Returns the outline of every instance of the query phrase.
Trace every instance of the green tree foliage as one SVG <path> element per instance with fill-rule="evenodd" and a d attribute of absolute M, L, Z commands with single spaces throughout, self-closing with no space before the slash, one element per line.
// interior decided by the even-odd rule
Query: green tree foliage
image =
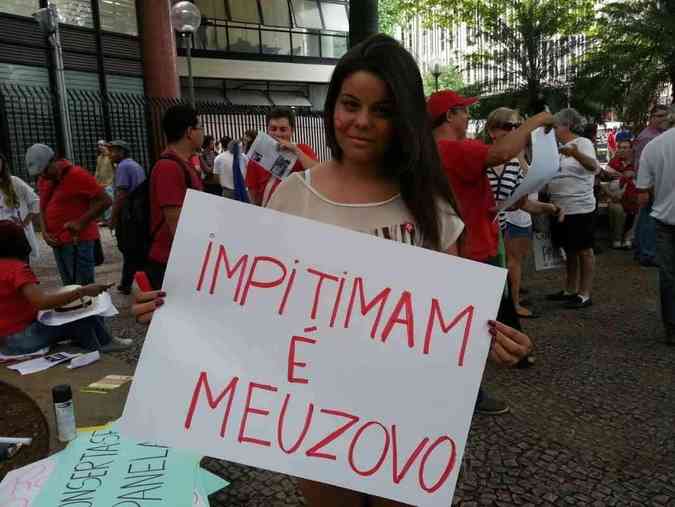
<path fill-rule="evenodd" d="M 471 44 L 463 66 L 468 69 L 483 68 L 488 77 L 474 86 L 474 93 L 492 93 L 499 91 L 508 96 L 516 97 L 523 110 L 530 112 L 540 110 L 542 104 L 550 94 L 559 94 L 559 89 L 567 87 L 567 72 L 562 67 L 564 61 L 568 66 L 576 53 L 582 53 L 583 35 L 593 25 L 595 0 L 417 0 L 399 5 L 397 15 L 402 16 L 418 15 L 429 25 L 434 24 L 451 28 L 463 23 L 468 27 Z"/>
<path fill-rule="evenodd" d="M 622 0 L 607 4 L 602 10 L 592 37 L 592 49 L 584 55 L 575 87 L 575 94 L 586 97 L 591 106 L 601 109 L 614 108 L 622 119 L 631 123 L 641 124 L 645 121 L 650 105 L 656 101 L 659 94 L 670 84 L 673 94 L 672 98 L 675 102 L 675 0 Z"/>
<path fill-rule="evenodd" d="M 464 86 L 463 80 L 461 74 L 457 68 L 450 67 L 442 70 L 444 71 L 438 76 L 438 89 L 462 90 Z M 427 72 L 423 77 L 424 89 L 427 96 L 436 91 L 436 76 L 431 72 Z"/>

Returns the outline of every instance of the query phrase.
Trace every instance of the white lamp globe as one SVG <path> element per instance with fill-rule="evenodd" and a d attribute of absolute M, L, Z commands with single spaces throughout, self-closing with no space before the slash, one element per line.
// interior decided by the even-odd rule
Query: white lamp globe
<path fill-rule="evenodd" d="M 171 19 L 174 30 L 180 33 L 193 33 L 197 31 L 201 23 L 201 13 L 198 7 L 190 1 L 181 1 L 174 4 L 171 9 Z"/>

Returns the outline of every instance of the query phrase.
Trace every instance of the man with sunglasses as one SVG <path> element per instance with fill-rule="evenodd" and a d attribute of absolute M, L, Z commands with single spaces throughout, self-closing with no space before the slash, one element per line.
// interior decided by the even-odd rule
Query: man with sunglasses
<path fill-rule="evenodd" d="M 152 240 L 145 271 L 154 289 L 159 290 L 162 285 L 171 247 L 185 196 L 188 188 L 203 190 L 203 185 L 199 176 L 189 162 L 194 152 L 202 146 L 204 132 L 196 111 L 192 106 L 180 104 L 169 108 L 162 119 L 162 127 L 168 142 L 167 147 L 150 173 L 150 219 Z"/>
<path fill-rule="evenodd" d="M 487 173 L 488 168 L 503 164 L 515 157 L 526 147 L 532 131 L 541 126 L 553 126 L 551 113 L 543 112 L 530 118 L 522 125 L 510 125 L 510 133 L 490 145 L 466 137 L 469 123 L 469 106 L 477 102 L 478 98 L 464 97 L 450 90 L 444 90 L 432 94 L 427 101 L 427 110 L 432 126 L 442 165 L 450 183 L 465 226 L 465 231 L 459 246 L 460 255 L 465 258 L 495 265 L 497 261 L 499 238 L 498 224 L 496 218 L 496 205 Z M 475 412 L 487 415 L 497 415 L 510 411 L 507 404 L 490 396 L 487 392 L 480 389 Z M 521 329 L 511 300 L 510 305 L 502 304 L 498 319 L 508 325 Z"/>
<path fill-rule="evenodd" d="M 652 209 L 652 203 L 650 199 L 640 210 L 634 236 L 635 258 L 643 267 L 656 267 L 656 221 L 651 217 Z M 634 145 L 634 167 L 639 177 L 639 165 L 642 152 L 649 142 L 662 134 L 668 127 L 668 115 L 669 109 L 667 105 L 657 104 L 651 109 L 649 122 L 647 126 L 638 136 Z"/>
<path fill-rule="evenodd" d="M 521 125 L 515 124 L 509 125 L 509 134 L 489 145 L 477 140 L 467 139 L 469 119 L 468 107 L 479 99 L 464 97 L 450 90 L 442 90 L 431 95 L 427 103 L 427 111 L 431 121 L 442 164 L 454 192 L 466 229 L 460 252 L 463 257 L 482 262 L 488 262 L 496 257 L 498 245 L 498 227 L 495 221 L 495 202 L 487 174 L 487 169 L 504 163 L 515 157 L 526 147 L 532 131 L 541 126 L 552 126 L 552 115 L 545 111 L 530 118 Z"/>

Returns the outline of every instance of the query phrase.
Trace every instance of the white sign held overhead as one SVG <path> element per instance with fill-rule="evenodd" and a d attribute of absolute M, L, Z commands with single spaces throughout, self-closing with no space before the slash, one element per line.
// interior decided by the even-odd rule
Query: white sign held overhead
<path fill-rule="evenodd" d="M 496 316 L 506 274 L 505 270 L 189 190 L 181 215 L 165 278 L 166 303 L 154 314 L 119 426 L 123 433 L 212 456 L 418 505 L 445 507 L 451 503 L 482 374 L 491 343 L 486 322 Z M 233 234 L 229 217 L 237 216 L 237 233 Z"/>
<path fill-rule="evenodd" d="M 502 210 L 510 208 L 522 198 L 532 193 L 537 193 L 560 171 L 560 159 L 555 134 L 552 130 L 546 134 L 544 128 L 539 128 L 531 133 L 532 141 L 532 163 L 525 177 L 511 196 L 498 204 L 498 209 Z"/>

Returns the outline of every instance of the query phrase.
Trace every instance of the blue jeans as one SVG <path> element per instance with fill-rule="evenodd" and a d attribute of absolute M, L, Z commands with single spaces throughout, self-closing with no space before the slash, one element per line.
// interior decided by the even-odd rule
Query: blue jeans
<path fill-rule="evenodd" d="M 662 320 L 667 333 L 670 337 L 675 338 L 675 226 L 656 221 L 657 239 L 657 262 L 659 266 L 659 279 L 661 312 Z"/>
<path fill-rule="evenodd" d="M 61 340 L 72 339 L 79 346 L 88 350 L 97 350 L 111 341 L 111 337 L 104 326 L 102 317 L 92 316 L 59 326 L 47 326 L 37 321 L 32 322 L 28 327 L 17 333 L 4 337 L 5 345 L 0 348 L 0 352 L 7 355 L 14 355 L 29 354 L 54 344 Z"/>
<path fill-rule="evenodd" d="M 70 244 L 61 246 L 53 249 L 58 269 L 63 285 L 69 285 L 74 284 L 85 285 L 94 283 L 95 279 L 95 271 L 94 240 L 81 241 L 76 245 Z M 73 276 L 74 260 L 75 253 L 77 256 L 77 261 L 75 277 Z"/>
<path fill-rule="evenodd" d="M 652 211 L 652 206 L 650 205 L 640 209 L 635 232 L 635 257 L 640 262 L 654 262 L 656 257 L 656 220 L 649 215 Z"/>

